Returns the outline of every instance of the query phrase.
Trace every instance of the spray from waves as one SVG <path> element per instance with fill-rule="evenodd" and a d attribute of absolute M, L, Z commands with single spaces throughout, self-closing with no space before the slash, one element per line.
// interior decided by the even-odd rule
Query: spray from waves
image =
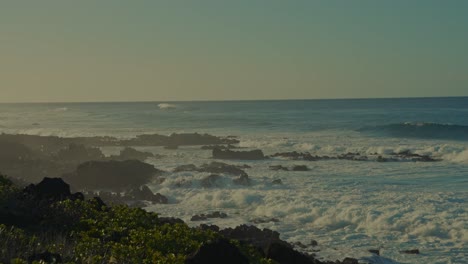
<path fill-rule="evenodd" d="M 49 111 L 54 112 L 65 112 L 69 110 L 67 107 L 59 107 L 57 108 L 52 109 Z"/>
<path fill-rule="evenodd" d="M 393 124 L 378 126 L 369 126 L 358 129 L 359 132 L 368 133 L 374 135 L 389 136 L 394 137 L 409 138 L 432 139 L 462 140 L 468 140 L 468 126 L 451 124 L 427 123 L 407 122 L 405 123 Z"/>
<path fill-rule="evenodd" d="M 162 110 L 173 110 L 177 108 L 177 105 L 166 103 L 160 103 L 159 105 L 158 103 L 158 108 Z"/>

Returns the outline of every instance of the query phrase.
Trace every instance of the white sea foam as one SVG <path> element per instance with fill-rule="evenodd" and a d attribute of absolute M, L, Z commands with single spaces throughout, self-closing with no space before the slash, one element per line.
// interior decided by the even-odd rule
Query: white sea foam
<path fill-rule="evenodd" d="M 177 108 L 177 105 L 173 104 L 165 103 L 160 103 L 159 105 L 158 103 L 158 108 L 162 110 L 172 110 Z"/>

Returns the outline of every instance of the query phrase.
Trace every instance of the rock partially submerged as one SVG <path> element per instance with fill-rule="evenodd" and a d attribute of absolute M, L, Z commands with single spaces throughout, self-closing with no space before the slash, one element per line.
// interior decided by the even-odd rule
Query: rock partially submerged
<path fill-rule="evenodd" d="M 119 155 L 113 155 L 108 158 L 111 160 L 116 160 L 120 161 L 127 160 L 137 160 L 144 161 L 147 159 L 155 156 L 153 153 L 140 151 L 130 147 L 127 147 L 122 150 L 121 150 Z"/>
<path fill-rule="evenodd" d="M 218 159 L 223 159 L 244 160 L 262 160 L 266 158 L 262 151 L 261 150 L 241 151 L 223 150 L 224 149 L 215 148 L 212 152 L 213 158 Z"/>
<path fill-rule="evenodd" d="M 75 172 L 64 176 L 65 178 L 75 189 L 89 189 L 87 190 L 105 189 L 121 191 L 135 188 L 148 183 L 155 177 L 162 174 L 162 171 L 158 170 L 152 165 L 136 160 L 129 160 L 125 161 L 90 161 L 79 165 Z"/>
<path fill-rule="evenodd" d="M 207 134 L 191 133 L 185 133 L 179 134 L 175 133 L 168 136 L 160 135 L 156 134 L 150 135 L 140 135 L 133 139 L 126 140 L 122 140 L 121 143 L 122 145 L 133 146 L 176 146 L 199 145 L 203 145 L 230 144 L 235 144 L 239 143 L 239 140 L 231 138 L 219 137 Z"/>
<path fill-rule="evenodd" d="M 239 147 L 229 144 L 225 145 L 205 145 L 201 147 L 201 149 L 206 150 L 220 149 L 224 150 L 233 149 L 239 148 Z"/>
<path fill-rule="evenodd" d="M 195 215 L 191 217 L 191 221 L 201 221 L 206 220 L 210 218 L 227 218 L 227 214 L 217 211 L 215 211 L 215 212 L 207 214 L 201 214 Z"/>
<path fill-rule="evenodd" d="M 342 154 L 335 156 L 329 156 L 325 155 L 323 156 L 313 155 L 308 152 L 298 152 L 294 151 L 292 152 L 286 152 L 276 153 L 270 156 L 273 157 L 281 157 L 296 160 L 314 161 L 333 160 L 365 161 L 390 162 L 435 162 L 440 160 L 427 155 L 423 155 L 412 153 L 409 151 L 405 151 L 397 153 L 391 153 L 385 157 L 376 153 L 372 154 L 364 155 L 357 153 L 350 152 Z M 282 169 L 284 167 L 272 166 L 271 169 L 276 170 Z"/>
<path fill-rule="evenodd" d="M 168 199 L 164 196 L 159 193 L 154 194 L 149 188 L 148 186 L 144 185 L 137 188 L 133 189 L 126 195 L 129 197 L 136 200 L 144 200 L 152 202 L 154 204 L 166 204 L 168 203 Z"/>
<path fill-rule="evenodd" d="M 247 175 L 247 173 L 242 169 L 247 167 L 245 166 L 247 165 L 242 166 L 232 165 L 220 162 L 211 162 L 211 163 L 200 165 L 202 166 L 198 167 L 193 164 L 183 165 L 179 166 L 172 171 L 175 172 L 191 171 L 202 172 L 213 173 L 217 174 L 222 173 L 237 176 Z"/>
<path fill-rule="evenodd" d="M 216 174 L 212 174 L 202 179 L 201 182 L 202 187 L 206 188 L 219 187 L 220 187 L 219 182 L 221 178 L 221 176 Z"/>

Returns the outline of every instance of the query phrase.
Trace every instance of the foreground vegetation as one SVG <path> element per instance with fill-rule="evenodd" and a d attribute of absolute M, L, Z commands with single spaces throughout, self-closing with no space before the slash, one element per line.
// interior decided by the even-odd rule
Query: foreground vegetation
<path fill-rule="evenodd" d="M 184 263 L 188 255 L 194 253 L 204 243 L 220 239 L 221 235 L 217 232 L 199 228 L 191 228 L 179 221 L 175 221 L 159 218 L 157 214 L 148 212 L 138 208 L 130 208 L 123 205 L 108 207 L 99 199 L 84 200 L 77 196 L 61 193 L 46 195 L 32 191 L 37 189 L 30 188 L 20 189 L 5 177 L 0 175 L 0 263 L 29 263 L 36 261 L 72 263 Z M 264 257 L 250 245 L 233 240 L 229 240 L 231 244 L 238 248 L 241 253 L 252 263 L 275 263 Z"/>

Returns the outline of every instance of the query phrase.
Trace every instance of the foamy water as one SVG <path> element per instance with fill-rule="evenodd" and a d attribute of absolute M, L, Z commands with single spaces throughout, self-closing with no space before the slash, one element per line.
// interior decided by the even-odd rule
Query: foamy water
<path fill-rule="evenodd" d="M 468 125 L 468 100 L 464 98 L 436 99 L 306 101 L 179 103 L 166 103 L 177 106 L 169 111 L 159 103 L 111 104 L 17 105 L 0 105 L 0 128 L 1 132 L 70 136 L 114 135 L 120 137 L 130 137 L 141 133 L 205 132 L 218 135 L 237 135 L 241 141 L 239 145 L 246 149 L 261 148 L 267 155 L 287 151 L 309 152 L 315 155 L 337 155 L 353 151 L 368 155 L 376 153 L 383 156 L 408 150 L 421 155 L 429 155 L 443 161 L 437 162 L 364 162 L 341 160 L 315 161 L 294 161 L 278 158 L 261 161 L 224 161 L 230 164 L 248 164 L 253 168 L 245 169 L 253 183 L 250 187 L 232 184 L 232 175 L 223 175 L 215 188 L 203 188 L 200 181 L 210 174 L 193 172 L 168 173 L 180 164 L 192 164 L 199 165 L 213 161 L 210 150 L 202 150 L 198 147 L 181 147 L 176 150 L 168 150 L 158 147 L 145 147 L 139 149 L 165 155 L 163 159 L 149 159 L 148 162 L 168 172 L 164 183 L 150 185 L 151 189 L 168 197 L 171 203 L 165 205 L 156 205 L 146 208 L 165 216 L 180 217 L 191 225 L 210 223 L 226 228 L 249 222 L 256 218 L 275 218 L 280 221 L 255 225 L 279 231 L 282 239 L 307 244 L 313 239 L 319 242 L 319 247 L 303 249 L 327 259 L 338 259 L 347 256 L 360 258 L 362 262 L 377 263 L 468 263 L 468 144 L 464 133 Z M 223 219 L 211 219 L 201 222 L 189 222 L 191 216 L 214 211 L 223 211 L 230 217 Z M 268 168 L 272 165 L 308 165 L 310 172 L 273 171 Z M 422 254 L 410 256 L 399 251 L 418 248 Z M 103 148 L 107 155 L 119 152 L 120 148 Z M 380 249 L 381 257 L 373 256 L 368 249 Z M 273 185 L 272 180 L 282 179 L 283 185 Z"/>

